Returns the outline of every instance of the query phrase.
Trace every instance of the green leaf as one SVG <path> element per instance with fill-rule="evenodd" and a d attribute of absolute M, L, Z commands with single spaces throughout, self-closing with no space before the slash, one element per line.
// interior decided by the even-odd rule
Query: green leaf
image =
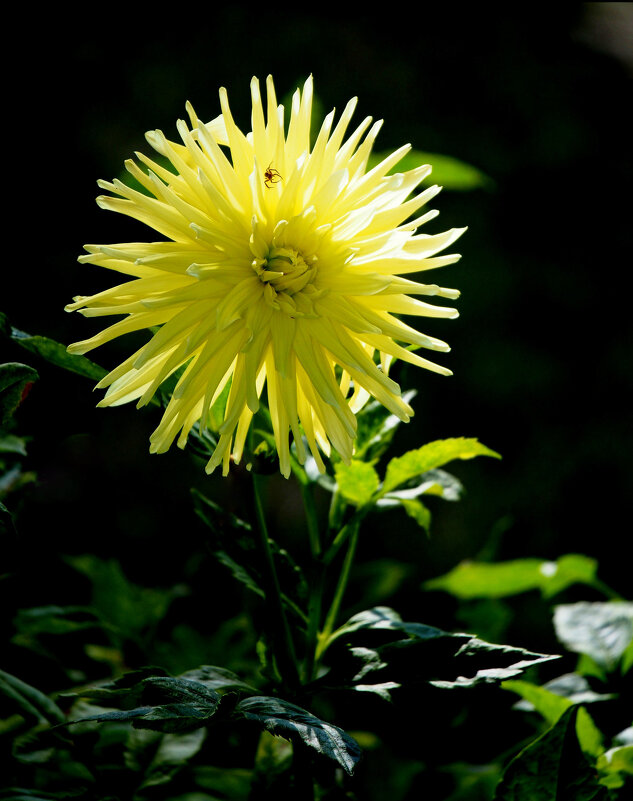
<path fill-rule="evenodd" d="M 0 670 L 0 693 L 12 700 L 22 712 L 40 722 L 45 721 L 56 723 L 64 720 L 64 714 L 55 703 L 42 692 L 5 671 Z"/>
<path fill-rule="evenodd" d="M 96 381 L 100 380 L 107 374 L 107 370 L 82 355 L 69 354 L 64 345 L 46 337 L 26 333 L 12 328 L 12 338 L 16 343 L 54 365 L 78 374 Z"/>
<path fill-rule="evenodd" d="M 17 408 L 30 387 L 38 378 L 38 373 L 32 368 L 21 363 L 9 362 L 0 365 L 0 427 L 6 424 Z"/>
<path fill-rule="evenodd" d="M 484 683 L 496 683 L 521 674 L 528 669 L 540 664 L 560 657 L 556 655 L 541 654 L 515 647 L 484 642 L 473 637 L 456 652 L 456 657 L 466 657 L 464 663 L 472 665 L 471 669 L 467 671 L 471 676 L 459 675 L 455 680 L 449 681 L 440 680 L 429 682 L 434 686 L 448 689 L 466 687 L 471 687 Z M 477 669 L 478 660 L 484 665 Z M 487 667 L 490 662 L 494 663 L 492 667 Z"/>
<path fill-rule="evenodd" d="M 473 438 L 466 438 L 462 437 L 435 441 L 427 444 L 418 449 L 409 451 L 402 456 L 392 459 L 387 466 L 386 475 L 381 494 L 384 495 L 399 486 L 429 471 L 443 466 L 454 459 L 468 460 L 483 455 L 500 458 L 499 454 L 491 450 Z"/>
<path fill-rule="evenodd" d="M 241 700 L 235 707 L 235 715 L 257 723 L 266 730 L 274 734 L 290 739 L 297 738 L 311 748 L 337 762 L 350 776 L 361 755 L 360 749 L 356 741 L 339 728 L 320 719 L 300 707 L 278 698 L 262 696 L 257 696 Z"/>
<path fill-rule="evenodd" d="M 356 614 L 330 636 L 330 642 L 358 631 L 366 630 L 402 632 L 418 639 L 426 640 L 444 636 L 445 632 L 437 628 L 418 623 L 405 623 L 396 611 L 388 607 L 380 606 Z"/>
<path fill-rule="evenodd" d="M 445 155 L 415 150 L 410 150 L 390 172 L 395 173 L 404 172 L 429 163 L 433 167 L 430 179 L 433 183 L 453 191 L 469 191 L 482 188 L 488 189 L 494 187 L 494 181 L 479 169 L 467 163 L 453 157 Z M 372 167 L 390 154 L 386 153 L 374 153 L 369 163 Z"/>
<path fill-rule="evenodd" d="M 633 602 L 580 602 L 579 603 L 556 606 L 554 610 L 554 625 L 558 639 L 569 651 L 587 655 L 599 666 L 608 672 L 613 671 L 633 639 Z"/>
<path fill-rule="evenodd" d="M 357 683 L 377 685 L 392 681 L 404 686 L 408 682 L 427 682 L 434 686 L 445 689 L 472 687 L 479 684 L 499 682 L 519 675 L 529 668 L 558 657 L 553 655 L 539 654 L 515 647 L 484 642 L 468 634 L 447 632 L 423 624 L 403 621 L 395 611 L 386 607 L 377 607 L 357 614 L 329 637 L 328 647 L 337 642 L 329 656 L 332 671 L 322 679 L 326 686 L 354 688 Z"/>
<path fill-rule="evenodd" d="M 562 697 L 542 687 L 520 680 L 512 680 L 501 683 L 503 688 L 515 692 L 531 704 L 535 711 L 542 715 L 549 725 L 554 725 L 568 708 L 574 705 L 574 701 L 569 698 Z M 576 730 L 579 742 L 583 752 L 596 757 L 604 751 L 602 736 L 586 709 L 581 708 L 578 714 L 576 722 Z"/>
<path fill-rule="evenodd" d="M 145 779 L 140 786 L 139 790 L 166 784 L 170 782 L 177 772 L 181 770 L 193 756 L 197 754 L 202 746 L 207 733 L 206 729 L 199 728 L 192 731 L 181 733 L 166 733 L 161 739 L 153 759 L 146 771 Z"/>
<path fill-rule="evenodd" d="M 431 515 L 430 510 L 419 501 L 415 499 L 401 499 L 399 502 L 406 512 L 408 516 L 415 520 L 418 525 L 428 533 L 430 529 L 431 519 Z"/>
<path fill-rule="evenodd" d="M 7 435 L 3 436 L 0 436 L 0 453 L 14 453 L 23 456 L 27 456 L 26 447 L 26 443 L 23 438 L 12 435 Z"/>
<path fill-rule="evenodd" d="M 412 487 L 405 489 L 391 491 L 377 502 L 377 507 L 386 508 L 397 506 L 401 499 L 414 499 L 422 495 L 440 496 L 443 500 L 454 502 L 460 500 L 464 488 L 462 484 L 455 476 L 441 469 L 435 469 L 422 474 L 419 483 Z"/>
<path fill-rule="evenodd" d="M 14 623 L 18 631 L 22 634 L 33 636 L 44 634 L 64 635 L 74 633 L 78 631 L 97 629 L 103 624 L 92 608 L 77 606 L 61 607 L 49 606 L 18 610 Z"/>
<path fill-rule="evenodd" d="M 633 775 L 633 745 L 626 745 L 612 748 L 601 755 L 598 759 L 596 767 L 602 772 L 609 773 L 616 773 L 621 772 L 629 775 Z"/>
<path fill-rule="evenodd" d="M 389 413 L 381 403 L 372 400 L 366 404 L 357 415 L 357 430 L 355 450 L 355 458 L 359 461 L 373 462 L 382 456 L 391 443 L 397 429 L 402 421 L 394 415 Z M 403 400 L 410 404 L 417 393 L 414 389 L 403 393 Z"/>
<path fill-rule="evenodd" d="M 115 559 L 103 560 L 91 553 L 79 556 L 68 557 L 66 561 L 90 579 L 92 584 L 92 604 L 102 619 L 111 625 L 119 633 L 126 637 L 135 638 L 162 620 L 175 595 L 175 590 L 163 590 L 140 587 L 129 580 L 124 574 L 119 563 Z"/>
<path fill-rule="evenodd" d="M 339 461 L 335 466 L 335 475 L 339 490 L 342 496 L 350 503 L 360 507 L 368 503 L 378 488 L 379 484 L 379 477 L 372 465 L 363 461 L 352 460 L 349 466 Z"/>
<path fill-rule="evenodd" d="M 550 597 L 575 583 L 593 584 L 597 569 L 597 561 L 582 555 L 570 554 L 561 557 L 555 562 L 532 558 L 493 563 L 462 562 L 447 574 L 425 582 L 424 587 L 431 590 L 443 590 L 463 599 L 482 598 L 500 598 L 538 589 L 546 597 Z"/>
<path fill-rule="evenodd" d="M 570 801 L 607 801 L 608 791 L 596 781 L 595 771 L 580 749 L 575 731 L 578 708 L 574 706 L 564 712 L 555 725 L 520 752 L 508 765 L 497 788 L 494 801 Z"/>
<path fill-rule="evenodd" d="M 258 693 L 256 689 L 242 680 L 233 672 L 225 668 L 216 666 L 203 665 L 181 674 L 180 678 L 193 680 L 216 692 L 245 692 L 254 694 Z"/>
<path fill-rule="evenodd" d="M 112 706 L 124 707 L 116 711 L 81 717 L 71 721 L 73 724 L 94 721 L 131 720 L 134 727 L 166 732 L 175 732 L 191 730 L 202 725 L 216 713 L 220 700 L 219 694 L 202 683 L 186 678 L 151 675 L 138 681 L 138 672 L 134 672 L 111 684 L 101 688 L 89 688 L 81 692 L 81 696 Z M 132 702 L 143 705 L 128 708 Z"/>

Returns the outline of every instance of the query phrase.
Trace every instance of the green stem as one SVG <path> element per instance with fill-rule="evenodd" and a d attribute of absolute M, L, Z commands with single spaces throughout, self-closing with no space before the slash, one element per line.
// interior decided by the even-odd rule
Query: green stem
<path fill-rule="evenodd" d="M 319 637 L 319 641 L 317 649 L 316 658 L 318 660 L 327 646 L 328 641 L 336 623 L 348 581 L 358 542 L 360 526 L 360 516 L 349 522 L 346 527 L 349 529 L 349 543 L 347 552 L 344 559 L 339 578 L 332 603 L 328 611 L 322 631 Z"/>
<path fill-rule="evenodd" d="M 263 557 L 266 601 L 270 603 L 273 608 L 273 618 L 276 622 L 273 628 L 275 651 L 281 674 L 293 687 L 298 687 L 300 682 L 294 645 L 281 597 L 281 589 L 270 546 L 267 528 L 261 498 L 260 485 L 261 477 L 252 472 L 256 527 Z"/>
<path fill-rule="evenodd" d="M 340 530 L 334 538 L 323 555 L 323 561 L 326 565 L 330 564 L 346 541 L 351 537 L 358 528 L 361 522 L 371 508 L 369 504 L 357 509 L 355 513 L 345 525 Z"/>
<path fill-rule="evenodd" d="M 316 658 L 319 639 L 319 628 L 321 620 L 323 594 L 325 582 L 325 565 L 321 561 L 314 563 L 311 579 L 308 606 L 308 624 L 306 640 L 306 658 L 304 670 L 304 678 L 306 682 L 311 682 L 315 677 Z"/>
<path fill-rule="evenodd" d="M 306 483 L 300 481 L 300 488 L 305 511 L 311 552 L 313 559 L 319 558 L 321 551 L 321 546 L 318 522 L 314 497 L 310 486 Z"/>
<path fill-rule="evenodd" d="M 300 482 L 301 493 L 305 509 L 312 560 L 309 577 L 310 587 L 308 603 L 308 622 L 306 638 L 306 653 L 304 669 L 304 682 L 313 681 L 315 669 L 315 657 L 322 610 L 322 600 L 325 577 L 325 566 L 321 559 L 321 542 L 314 498 L 311 488 L 306 482 Z"/>

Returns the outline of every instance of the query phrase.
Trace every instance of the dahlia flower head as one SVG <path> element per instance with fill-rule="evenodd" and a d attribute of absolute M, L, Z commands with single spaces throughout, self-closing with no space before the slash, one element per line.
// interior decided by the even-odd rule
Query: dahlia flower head
<path fill-rule="evenodd" d="M 159 241 L 87 246 L 79 260 L 131 276 L 129 281 L 88 297 L 78 296 L 66 309 L 90 316 L 125 315 L 93 337 L 69 346 L 70 353 L 82 354 L 118 336 L 148 328 L 155 331 L 148 342 L 98 382 L 107 391 L 99 406 L 115 406 L 136 400 L 142 407 L 173 372 L 181 372 L 159 425 L 150 438 L 151 452 L 166 452 L 174 440 L 183 448 L 194 425 L 207 429 L 211 407 L 221 395 L 226 401 L 216 447 L 205 469 L 210 473 L 221 464 L 226 475 L 231 461 L 239 462 L 265 386 L 281 474 L 290 476 L 292 440 L 296 459 L 303 465 L 309 450 L 321 471 L 333 447 L 346 463 L 353 457 L 357 413 L 372 396 L 405 423 L 414 412 L 388 373 L 394 357 L 447 376 L 451 371 L 413 352 L 419 348 L 448 352 L 449 346 L 400 320 L 398 315 L 456 318 L 455 309 L 429 304 L 418 297 L 458 298 L 458 291 L 404 277 L 457 262 L 459 254 L 436 255 L 454 242 L 465 228 L 429 235 L 416 230 L 438 214 L 434 209 L 418 214 L 441 189 L 434 185 L 415 195 L 414 190 L 432 171 L 429 165 L 389 174 L 411 147 L 405 145 L 368 170 L 368 160 L 381 124 L 366 117 L 351 134 L 347 132 L 357 101 L 353 98 L 336 121 L 334 110 L 326 116 L 312 147 L 310 139 L 313 80 L 294 93 L 288 128 L 269 75 L 265 114 L 258 79 L 251 80 L 252 131 L 244 135 L 232 118 L 226 90 L 220 89 L 221 114 L 209 123 L 201 123 L 189 102 L 186 106 L 190 121 L 176 123 L 183 144 L 169 141 L 159 129 L 145 134 L 149 144 L 172 164 L 172 171 L 141 153 L 135 155 L 146 171 L 130 159 L 124 165 L 147 193 L 132 188 L 119 180 L 97 182 L 109 195 L 97 197 L 98 206 L 130 216 L 156 230 Z"/>

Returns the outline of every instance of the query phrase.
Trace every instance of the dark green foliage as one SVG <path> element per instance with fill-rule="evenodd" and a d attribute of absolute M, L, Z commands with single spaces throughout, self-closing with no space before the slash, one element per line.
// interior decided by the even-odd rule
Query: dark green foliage
<path fill-rule="evenodd" d="M 579 747 L 574 727 L 578 710 L 575 706 L 562 715 L 556 725 L 524 749 L 508 766 L 495 794 L 495 801 L 573 801 L 606 801 L 609 797 L 607 789 L 598 783 L 594 770 Z"/>
<path fill-rule="evenodd" d="M 285 737 L 298 738 L 305 744 L 319 753 L 337 761 L 350 776 L 361 755 L 359 746 L 351 737 L 337 727 L 323 721 L 298 706 L 278 698 L 256 696 L 239 701 L 235 709 L 235 714 L 256 723 L 271 733 Z"/>

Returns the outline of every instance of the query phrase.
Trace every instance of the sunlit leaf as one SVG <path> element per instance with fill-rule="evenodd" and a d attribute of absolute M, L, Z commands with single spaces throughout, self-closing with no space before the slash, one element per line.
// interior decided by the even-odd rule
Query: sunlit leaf
<path fill-rule="evenodd" d="M 633 639 L 633 602 L 580 602 L 575 604 L 559 605 L 554 609 L 554 625 L 558 639 L 571 651 L 589 656 L 594 662 L 606 671 L 613 671 Z"/>
<path fill-rule="evenodd" d="M 545 597 L 549 597 L 576 583 L 592 584 L 595 579 L 598 562 L 583 555 L 571 554 L 560 557 L 557 561 L 548 561 L 532 558 L 520 559 L 494 563 L 472 562 L 462 562 L 447 574 L 428 581 L 424 585 L 426 589 L 443 590 L 463 599 L 480 598 L 500 598 L 538 589 Z"/>
<path fill-rule="evenodd" d="M 415 520 L 418 525 L 428 533 L 430 529 L 431 519 L 431 514 L 429 509 L 420 501 L 416 499 L 401 499 L 400 504 L 406 512 L 408 516 Z"/>
<path fill-rule="evenodd" d="M 409 682 L 425 682 L 442 689 L 466 688 L 488 683 L 497 683 L 520 675 L 531 667 L 558 658 L 554 655 L 541 654 L 510 646 L 484 642 L 469 634 L 447 632 L 423 624 L 403 621 L 395 611 L 386 607 L 377 607 L 357 614 L 331 635 L 328 642 L 331 671 L 322 681 L 327 686 L 352 688 L 356 684 L 381 684 L 391 681 L 403 685 Z"/>
<path fill-rule="evenodd" d="M 348 466 L 339 461 L 335 466 L 335 475 L 340 493 L 348 502 L 358 506 L 362 506 L 369 502 L 379 485 L 379 477 L 372 465 L 361 461 L 353 460 Z"/>
<path fill-rule="evenodd" d="M 517 693 L 522 698 L 530 703 L 534 710 L 540 714 L 549 725 L 554 725 L 565 711 L 574 704 L 573 700 L 557 695 L 543 687 L 519 680 L 504 681 L 502 687 Z M 582 751 L 595 757 L 603 752 L 604 748 L 601 734 L 586 709 L 581 708 L 576 719 L 576 731 Z"/>
<path fill-rule="evenodd" d="M 257 696 L 241 700 L 235 707 L 235 715 L 257 723 L 271 733 L 291 739 L 298 739 L 317 752 L 335 760 L 350 776 L 361 754 L 358 744 L 341 729 L 318 718 L 307 711 L 291 703 L 275 697 Z"/>
<path fill-rule="evenodd" d="M 501 459 L 500 455 L 480 443 L 476 439 L 463 437 L 435 441 L 427 444 L 418 449 L 409 451 L 402 456 L 393 458 L 388 465 L 382 491 L 383 495 L 411 480 L 416 478 L 429 471 L 443 466 L 456 459 L 465 460 L 471 459 L 483 455 Z"/>

